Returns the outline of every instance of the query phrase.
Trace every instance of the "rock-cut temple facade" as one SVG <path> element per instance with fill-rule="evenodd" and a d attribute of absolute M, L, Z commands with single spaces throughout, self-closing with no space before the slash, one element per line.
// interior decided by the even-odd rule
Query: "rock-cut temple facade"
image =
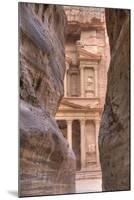
<path fill-rule="evenodd" d="M 100 123 L 101 116 L 103 109 L 104 105 L 107 81 L 107 73 L 109 62 L 109 48 L 108 39 L 106 31 L 105 20 L 105 14 L 103 8 L 70 7 L 64 7 L 67 18 L 68 23 L 66 29 L 66 42 L 65 46 L 66 54 L 66 70 L 64 80 L 64 97 L 63 97 L 58 110 L 56 114 L 56 119 L 61 130 L 65 138 L 67 138 L 69 145 L 73 150 L 76 156 L 77 178 L 84 178 L 85 175 L 90 177 L 91 175 L 96 176 L 101 176 L 98 146 L 98 138 Z"/>

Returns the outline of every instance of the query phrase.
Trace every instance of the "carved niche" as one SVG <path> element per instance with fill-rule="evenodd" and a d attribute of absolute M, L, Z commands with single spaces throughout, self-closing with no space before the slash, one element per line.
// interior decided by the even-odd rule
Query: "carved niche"
<path fill-rule="evenodd" d="M 77 78 L 77 73 L 71 73 L 71 88 L 70 86 L 71 90 L 71 96 L 77 96 L 78 92 L 77 91 L 77 82 L 78 76 Z"/>
<path fill-rule="evenodd" d="M 74 96 L 79 96 L 79 89 L 80 89 L 79 85 L 80 79 L 79 74 L 79 70 L 77 69 L 70 69 L 68 75 L 68 81 L 69 87 L 68 88 L 69 92 L 68 90 L 68 95 L 74 97 L 72 96 L 76 97 Z"/>
<path fill-rule="evenodd" d="M 88 166 L 88 163 L 92 163 L 96 162 L 96 146 L 95 131 L 95 125 L 93 121 L 88 120 L 87 122 L 86 120 L 86 132 L 85 136 L 86 148 L 86 163 Z"/>
<path fill-rule="evenodd" d="M 94 68 L 92 67 L 86 67 L 84 70 L 84 87 L 85 97 L 94 97 L 95 95 L 95 75 Z"/>

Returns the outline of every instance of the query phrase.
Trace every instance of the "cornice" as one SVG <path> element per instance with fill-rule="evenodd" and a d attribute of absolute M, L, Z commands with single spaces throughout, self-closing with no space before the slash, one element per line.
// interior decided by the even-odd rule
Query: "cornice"
<path fill-rule="evenodd" d="M 60 106 L 58 110 L 58 112 L 93 112 L 95 111 L 100 112 L 102 111 L 102 107 L 98 106 L 99 105 L 94 105 L 94 107 L 89 106 L 91 105 L 84 106 L 70 102 L 64 99 L 62 100 L 60 105 L 64 105 L 69 107 L 67 108 L 63 108 Z"/>

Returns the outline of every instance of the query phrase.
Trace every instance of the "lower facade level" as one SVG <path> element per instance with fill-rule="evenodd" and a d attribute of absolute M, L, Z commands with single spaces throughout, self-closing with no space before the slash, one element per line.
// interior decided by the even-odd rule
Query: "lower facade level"
<path fill-rule="evenodd" d="M 76 163 L 77 171 L 82 170 L 86 171 L 91 170 L 95 168 L 99 168 L 100 166 L 99 158 L 98 141 L 98 135 L 99 131 L 100 121 L 99 119 L 86 119 L 82 118 L 76 119 L 71 118 L 67 119 L 59 118 L 57 116 L 57 122 L 64 136 L 68 141 L 70 148 L 72 148 L 75 154 L 76 158 Z"/>

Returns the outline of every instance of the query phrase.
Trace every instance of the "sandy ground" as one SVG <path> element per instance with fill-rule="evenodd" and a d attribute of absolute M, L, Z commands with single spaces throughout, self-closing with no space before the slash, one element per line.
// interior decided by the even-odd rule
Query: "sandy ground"
<path fill-rule="evenodd" d="M 77 180 L 76 183 L 76 193 L 87 192 L 97 192 L 102 190 L 101 183 L 102 183 L 101 179 L 92 179 L 88 180 Z"/>

